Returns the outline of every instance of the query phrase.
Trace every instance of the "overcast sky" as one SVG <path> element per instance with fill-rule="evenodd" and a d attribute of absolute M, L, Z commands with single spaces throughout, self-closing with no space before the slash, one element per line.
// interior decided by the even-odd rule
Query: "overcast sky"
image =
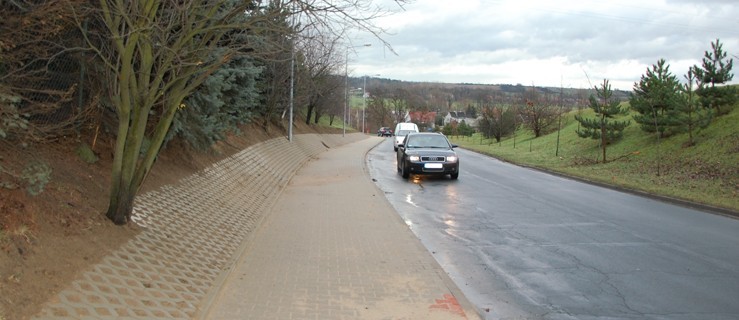
<path fill-rule="evenodd" d="M 591 0 L 566 1 L 562 0 L 417 0 L 394 15 L 379 20 L 378 24 L 392 33 L 382 37 L 391 44 L 397 55 L 382 47 L 381 42 L 366 35 L 354 36 L 353 45 L 371 43 L 371 47 L 356 48 L 350 55 L 349 69 L 352 76 L 375 75 L 385 78 L 409 81 L 426 81 L 448 83 L 514 84 L 561 87 L 584 88 L 602 83 L 604 78 L 609 80 L 614 88 L 630 90 L 651 65 L 663 57 L 670 66 L 670 70 L 681 79 L 691 65 L 700 64 L 704 51 L 710 50 L 710 43 L 719 37 L 730 57 L 739 55 L 739 5 L 736 0 L 627 0 L 623 1 Z"/>

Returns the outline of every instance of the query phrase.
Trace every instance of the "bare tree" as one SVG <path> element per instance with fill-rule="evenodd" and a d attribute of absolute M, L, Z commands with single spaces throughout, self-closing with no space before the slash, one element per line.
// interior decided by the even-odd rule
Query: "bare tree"
<path fill-rule="evenodd" d="M 197 1 L 182 1 L 176 2 L 149 0 L 131 2 L 123 0 L 99 0 L 98 18 L 105 28 L 98 39 L 88 37 L 88 43 L 99 55 L 107 69 L 110 97 L 118 118 L 117 138 L 114 153 L 109 206 L 106 216 L 117 224 L 126 224 L 130 219 L 134 197 L 155 161 L 177 109 L 187 107 L 182 104 L 183 99 L 197 88 L 209 75 L 234 56 L 248 50 L 247 31 L 257 28 L 259 22 L 269 21 L 267 11 L 254 6 L 251 2 L 218 1 L 205 3 Z M 277 9 L 272 14 L 280 14 Z"/>
<path fill-rule="evenodd" d="M 481 111 L 482 118 L 479 124 L 480 130 L 485 137 L 489 139 L 491 138 L 495 138 L 496 142 L 500 142 L 503 137 L 511 133 L 515 130 L 514 121 L 515 114 L 513 108 L 504 106 L 500 104 L 494 105 L 484 105 Z"/>
<path fill-rule="evenodd" d="M 174 116 L 179 108 L 186 108 L 181 101 L 191 93 L 212 73 L 235 56 L 244 54 L 256 56 L 277 63 L 287 61 L 285 53 L 291 50 L 290 42 L 284 40 L 301 29 L 287 23 L 290 16 L 300 14 L 302 24 L 323 26 L 322 30 L 337 30 L 342 36 L 350 28 L 359 28 L 379 36 L 384 30 L 372 26 L 372 20 L 380 16 L 383 11 L 358 0 L 327 2 L 318 0 L 302 1 L 249 1 L 221 0 L 205 2 L 191 0 L 173 1 L 145 0 L 132 2 L 124 0 L 100 0 L 97 19 L 104 28 L 99 37 L 86 37 L 87 42 L 106 65 L 111 101 L 118 118 L 117 137 L 114 154 L 109 205 L 106 216 L 117 224 L 126 224 L 130 219 L 135 195 L 153 165 Z M 272 88 L 284 87 L 280 74 L 289 74 L 275 68 L 275 76 L 268 86 Z M 279 105 L 279 93 L 274 91 L 275 106 Z"/>
<path fill-rule="evenodd" d="M 383 127 L 389 127 L 395 121 L 393 115 L 388 106 L 385 98 L 386 96 L 385 89 L 381 87 L 376 87 L 372 92 L 367 101 L 368 122 L 378 128 Z"/>
<path fill-rule="evenodd" d="M 536 88 L 532 86 L 531 91 L 525 96 L 525 103 L 521 112 L 522 118 L 526 127 L 533 131 L 535 137 L 539 137 L 557 120 L 558 110 L 551 106 L 555 105 L 548 99 L 542 99 L 536 91 Z"/>
<path fill-rule="evenodd" d="M 319 41 L 303 41 L 302 46 L 299 50 L 301 54 L 301 90 L 305 95 L 306 110 L 305 111 L 305 123 L 309 125 L 313 116 L 315 124 L 326 110 L 328 106 L 325 102 L 327 97 L 338 90 L 343 90 L 343 82 L 337 82 L 336 75 L 340 73 L 343 65 L 339 56 L 340 52 L 340 44 L 339 39 L 330 39 L 322 38 L 326 35 L 318 34 L 310 38 L 314 40 L 322 39 Z"/>
<path fill-rule="evenodd" d="M 404 121 L 405 114 L 409 109 L 408 98 L 408 94 L 407 90 L 403 88 L 398 87 L 393 89 L 388 98 L 390 105 L 392 109 L 395 123 L 399 123 Z"/>

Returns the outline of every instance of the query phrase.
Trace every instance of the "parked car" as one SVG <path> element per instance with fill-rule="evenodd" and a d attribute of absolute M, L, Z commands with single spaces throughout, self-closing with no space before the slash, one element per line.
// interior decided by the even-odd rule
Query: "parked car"
<path fill-rule="evenodd" d="M 405 141 L 398 145 L 397 158 L 397 170 L 403 178 L 408 178 L 411 173 L 418 174 L 449 174 L 452 179 L 457 179 L 459 174 L 459 159 L 457 153 L 453 150 L 458 145 L 451 144 L 445 135 L 438 133 L 410 133 L 405 136 Z"/>
<path fill-rule="evenodd" d="M 392 136 L 393 134 L 393 130 L 388 127 L 380 127 L 382 128 L 378 129 L 377 134 L 379 136 L 384 136 L 382 137 L 388 136 Z"/>
<path fill-rule="evenodd" d="M 394 131 L 395 135 L 393 143 L 394 145 L 394 151 L 398 152 L 398 144 L 403 142 L 404 137 L 409 133 L 419 132 L 418 126 L 414 123 L 398 123 Z"/>

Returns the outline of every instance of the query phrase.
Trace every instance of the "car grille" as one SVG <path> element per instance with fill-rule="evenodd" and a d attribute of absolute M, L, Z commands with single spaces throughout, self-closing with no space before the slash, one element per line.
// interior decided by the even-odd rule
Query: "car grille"
<path fill-rule="evenodd" d="M 443 162 L 445 161 L 445 157 L 443 156 L 422 156 L 421 159 L 421 161 L 430 161 Z"/>

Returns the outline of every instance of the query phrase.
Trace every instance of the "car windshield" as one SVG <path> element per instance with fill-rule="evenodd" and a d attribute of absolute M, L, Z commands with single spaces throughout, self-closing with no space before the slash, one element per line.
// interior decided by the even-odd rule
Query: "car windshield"
<path fill-rule="evenodd" d="M 401 130 L 395 134 L 398 136 L 404 136 L 410 133 L 412 133 L 416 131 L 408 130 Z"/>
<path fill-rule="evenodd" d="M 422 135 L 418 136 L 410 136 L 405 147 L 410 148 L 449 148 L 449 145 L 445 137 L 441 135 Z"/>

